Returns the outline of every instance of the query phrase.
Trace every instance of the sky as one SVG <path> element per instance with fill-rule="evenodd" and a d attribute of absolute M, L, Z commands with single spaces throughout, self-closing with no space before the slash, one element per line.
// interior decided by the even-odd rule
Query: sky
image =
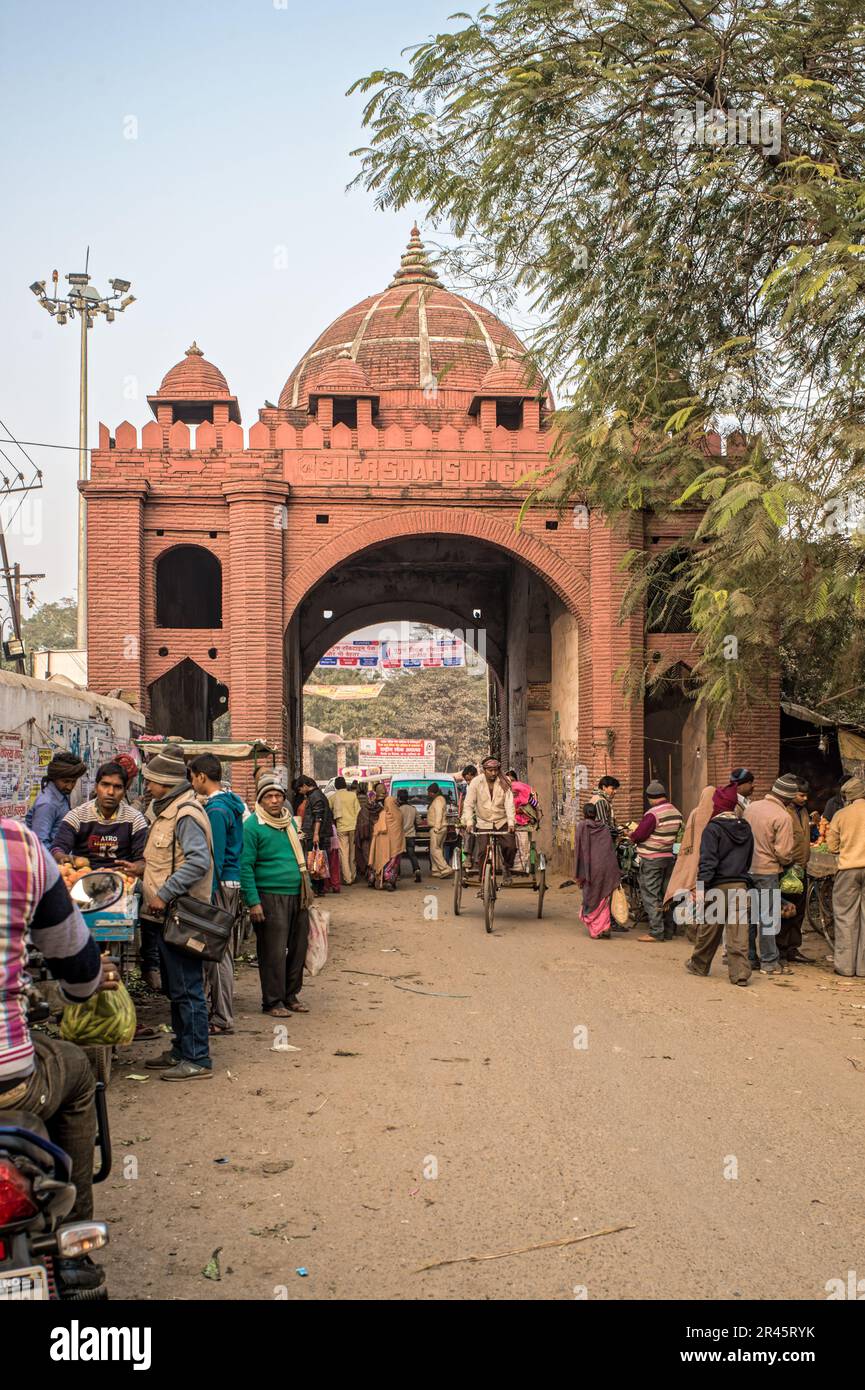
<path fill-rule="evenodd" d="M 383 214 L 363 189 L 346 190 L 360 166 L 349 152 L 366 141 L 361 122 L 363 97 L 344 95 L 354 80 L 381 66 L 405 66 L 400 51 L 449 26 L 455 0 L 420 0 L 412 6 L 390 0 L 207 0 L 88 0 L 87 5 L 6 0 L 0 14 L 0 150 L 4 211 L 0 224 L 0 404 L 0 448 L 30 479 L 33 467 L 3 436 L 29 442 L 25 451 L 44 474 L 43 493 L 30 495 L 9 527 L 10 562 L 47 576 L 35 588 L 40 603 L 73 594 L 76 575 L 78 327 L 52 322 L 28 289 L 31 282 L 82 269 L 88 244 L 93 284 L 106 293 L 110 277 L 129 279 L 137 301 L 110 325 L 101 317 L 90 333 L 89 444 L 95 446 L 100 419 L 112 429 L 126 418 L 140 428 L 151 415 L 145 400 L 194 339 L 227 377 L 248 430 L 265 398 L 273 401 L 305 349 L 340 312 L 389 282 L 421 207 Z"/>

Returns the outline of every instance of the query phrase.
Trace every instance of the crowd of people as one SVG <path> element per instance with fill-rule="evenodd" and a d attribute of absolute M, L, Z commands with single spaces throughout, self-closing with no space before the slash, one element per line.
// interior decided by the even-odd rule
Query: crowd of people
<path fill-rule="evenodd" d="M 254 931 L 263 1011 L 277 1019 L 308 1011 L 301 997 L 309 928 L 309 910 L 315 899 L 360 881 L 379 891 L 396 892 L 404 859 L 417 883 L 423 878 L 416 847 L 420 824 L 428 836 L 430 875 L 441 880 L 460 870 L 447 798 L 438 782 L 430 782 L 421 814 L 405 788 L 392 797 L 385 782 L 348 784 L 340 775 L 328 797 L 310 774 L 297 777 L 290 790 L 266 765 L 255 768 L 253 800 L 249 806 L 223 783 L 223 766 L 213 753 L 203 753 L 187 761 L 179 745 L 156 750 L 142 769 L 125 753 L 97 768 L 91 797 L 72 809 L 70 796 L 87 767 L 71 753 L 58 753 L 47 767 L 43 785 L 26 822 L 53 863 L 117 870 L 140 883 L 140 967 L 145 984 L 169 997 L 173 1038 L 170 1046 L 144 1064 L 167 1081 L 206 1079 L 212 1075 L 212 1039 L 234 1031 L 234 968 L 230 950 L 217 961 L 202 961 L 166 939 L 165 918 L 171 904 L 184 898 L 219 908 L 232 919 L 234 939 Z M 506 778 L 497 757 L 463 768 L 457 816 L 469 834 L 470 854 L 482 858 L 490 830 L 500 830 L 505 874 L 510 875 L 530 818 L 539 814 L 535 792 L 512 771 Z M 132 792 L 140 770 L 143 793 Z"/>
<path fill-rule="evenodd" d="M 357 882 L 393 893 L 405 859 L 416 883 L 424 876 L 417 850 L 419 828 L 429 835 L 430 874 L 441 880 L 480 864 L 496 831 L 505 881 L 528 868 L 531 831 L 541 811 L 533 787 L 493 756 L 462 769 L 455 818 L 439 782 L 429 783 L 424 817 L 404 788 L 393 797 L 384 782 L 349 784 L 339 776 L 329 797 L 309 774 L 297 778 L 290 789 L 269 769 L 258 767 L 250 806 L 224 784 L 220 760 L 208 752 L 187 761 L 180 747 L 168 745 L 153 754 L 142 769 L 125 753 L 97 768 L 91 796 L 72 809 L 71 794 L 87 768 L 73 753 L 55 753 L 26 823 L 2 822 L 5 871 L 0 877 L 0 1109 L 20 1106 L 41 1115 L 72 1161 L 77 1194 L 72 1216 L 86 1220 L 92 1213 L 91 1177 L 95 1121 L 93 1073 L 79 1047 L 28 1028 L 24 985 L 28 943 L 39 947 L 65 1001 L 77 1003 L 120 984 L 115 964 L 101 955 L 59 874 L 63 864 L 118 870 L 140 884 L 140 957 L 143 979 L 169 998 L 172 1032 L 171 1044 L 144 1064 L 170 1083 L 212 1077 L 214 1039 L 234 1031 L 234 955 L 205 962 L 167 940 L 166 915 L 177 900 L 217 909 L 244 934 L 244 922 L 255 935 L 262 1011 L 277 1019 L 308 1011 L 302 993 L 310 917 L 316 898 Z M 730 982 L 747 986 L 754 970 L 777 976 L 805 958 L 801 953 L 807 867 L 816 837 L 837 857 L 833 894 L 835 929 L 834 968 L 839 975 L 865 977 L 865 781 L 849 776 L 819 817 L 808 813 L 808 785 L 790 773 L 781 774 L 764 797 L 754 798 L 755 773 L 738 767 L 723 785 L 706 787 L 686 821 L 658 780 L 645 787 L 647 807 L 639 822 L 622 828 L 616 821 L 617 778 L 602 776 L 576 827 L 575 877 L 582 891 L 579 916 L 595 940 L 629 930 L 620 897 L 625 864 L 634 863 L 648 927 L 638 941 L 662 945 L 683 926 L 694 945 L 685 968 L 705 978 L 722 943 Z M 103 1273 L 87 1259 L 57 1263 L 60 1283 L 79 1292 L 97 1287 Z M 458 852 L 452 831 L 456 819 L 464 831 Z M 140 771 L 144 793 L 132 792 Z"/>
<path fill-rule="evenodd" d="M 822 836 L 827 849 L 838 857 L 832 892 L 834 924 L 834 970 L 841 976 L 865 976 L 865 782 L 855 776 L 844 778 L 838 795 L 827 802 L 822 817 L 808 810 L 809 783 L 790 772 L 778 776 L 764 797 L 754 797 L 755 773 L 739 766 L 724 785 L 705 787 L 686 823 L 661 782 L 653 779 L 645 789 L 647 809 L 637 825 L 619 827 L 613 806 L 621 783 L 613 776 L 601 777 L 577 827 L 575 877 L 582 890 L 580 915 L 593 939 L 606 939 L 629 930 L 622 886 L 629 861 L 638 861 L 637 881 L 648 927 L 637 939 L 648 944 L 668 942 L 682 926 L 694 946 L 685 968 L 693 975 L 706 977 L 722 942 L 730 982 L 746 987 L 755 971 L 771 976 L 788 974 L 794 963 L 813 963 L 800 951 L 807 898 L 807 872 L 813 842 Z"/>

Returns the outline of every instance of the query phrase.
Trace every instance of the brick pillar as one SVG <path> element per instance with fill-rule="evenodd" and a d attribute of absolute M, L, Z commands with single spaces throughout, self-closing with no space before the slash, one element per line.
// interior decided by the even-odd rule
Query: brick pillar
<path fill-rule="evenodd" d="M 758 797 L 765 795 L 780 772 L 787 770 L 780 746 L 780 673 L 777 668 L 767 673 L 765 680 L 752 696 L 748 709 L 740 715 L 730 733 L 717 732 L 711 741 L 709 753 L 708 780 L 715 785 L 725 785 L 733 767 L 747 766 L 756 774 L 754 795 Z"/>
<path fill-rule="evenodd" d="M 229 505 L 230 561 L 227 599 L 230 639 L 230 677 L 229 700 L 232 736 L 239 740 L 263 737 L 282 751 L 284 609 L 283 604 L 283 511 L 288 495 L 287 485 L 276 480 L 259 478 L 223 484 L 222 490 Z"/>
<path fill-rule="evenodd" d="M 614 531 L 599 513 L 592 511 L 590 523 L 591 640 L 592 646 L 592 784 L 606 772 L 618 778 L 622 785 L 615 802 L 618 820 L 639 815 L 644 808 L 643 708 L 641 700 L 626 700 L 621 683 L 621 669 L 641 663 L 644 646 L 644 615 L 642 606 L 622 623 L 619 618 L 620 605 L 629 577 L 619 566 L 626 551 L 643 545 L 643 519 L 641 513 L 617 522 Z"/>
<path fill-rule="evenodd" d="M 117 688 L 132 692 L 138 704 L 144 709 L 144 616 L 143 519 L 147 485 L 89 480 L 83 488 L 88 505 L 88 686 L 101 694 Z"/>

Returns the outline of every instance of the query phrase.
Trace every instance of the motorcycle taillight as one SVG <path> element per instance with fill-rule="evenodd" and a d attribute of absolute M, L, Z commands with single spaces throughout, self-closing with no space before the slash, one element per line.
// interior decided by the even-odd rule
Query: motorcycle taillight
<path fill-rule="evenodd" d="M 10 1160 L 0 1157 L 0 1225 L 11 1224 L 25 1220 L 36 1213 L 38 1209 L 32 1198 L 30 1181 Z"/>

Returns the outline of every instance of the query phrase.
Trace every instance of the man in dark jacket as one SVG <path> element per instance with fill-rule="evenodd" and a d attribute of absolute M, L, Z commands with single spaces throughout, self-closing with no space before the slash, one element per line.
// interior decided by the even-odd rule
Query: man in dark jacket
<path fill-rule="evenodd" d="M 304 846 L 307 852 L 312 848 L 322 848 L 327 854 L 329 850 L 332 830 L 332 813 L 328 800 L 314 779 L 307 775 L 302 775 L 295 784 L 301 800 L 305 800 L 305 808 L 301 828 Z"/>
<path fill-rule="evenodd" d="M 243 841 L 244 803 L 238 795 L 222 786 L 222 767 L 219 759 L 213 754 L 201 754 L 189 762 L 189 771 L 193 788 L 202 801 L 211 828 L 214 869 L 213 880 L 213 902 L 237 917 L 241 909 L 240 882 L 240 858 Z M 206 962 L 205 967 L 205 990 L 209 1005 L 209 1030 L 212 1035 L 234 1032 L 233 1005 L 234 964 L 233 950 L 227 949 L 220 962 Z"/>
<path fill-rule="evenodd" d="M 712 961 L 726 929 L 727 963 L 731 984 L 747 986 L 752 972 L 748 957 L 748 891 L 751 886 L 749 868 L 754 848 L 753 833 L 738 803 L 738 785 L 732 781 L 728 786 L 716 789 L 713 796 L 713 814 L 701 836 L 697 882 L 697 906 L 701 909 L 694 950 L 685 967 L 692 975 L 709 976 Z M 704 894 L 701 904 L 700 889 Z"/>

